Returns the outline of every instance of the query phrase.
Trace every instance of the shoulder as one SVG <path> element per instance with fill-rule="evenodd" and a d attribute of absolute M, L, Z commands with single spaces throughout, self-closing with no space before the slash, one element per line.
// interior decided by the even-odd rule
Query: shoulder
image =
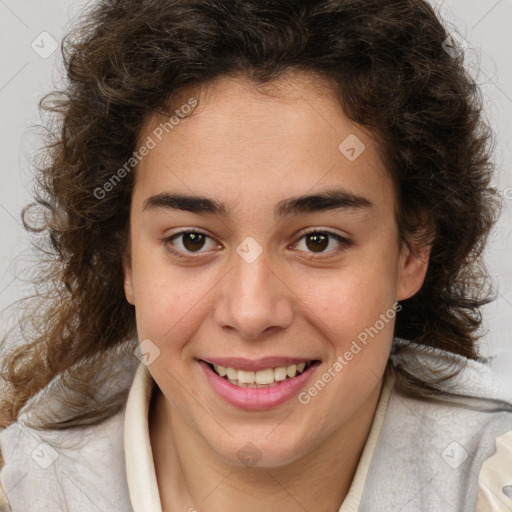
<path fill-rule="evenodd" d="M 512 412 L 505 410 L 480 409 L 469 399 L 465 404 L 463 399 L 454 403 L 430 402 L 406 396 L 393 389 L 378 444 L 376 448 L 366 483 L 363 503 L 369 506 L 368 510 L 381 507 L 385 499 L 387 508 L 411 512 L 421 510 L 442 510 L 446 511 L 475 510 L 477 501 L 483 503 L 486 484 L 488 495 L 493 495 L 499 503 L 476 510 L 490 512 L 510 510 L 512 500 L 504 493 L 502 484 L 512 485 Z M 451 385 L 449 391 L 462 396 L 492 397 L 501 398 L 493 373 L 485 364 L 472 361 Z M 438 368 L 444 356 L 429 353 L 428 357 L 436 363 Z M 420 368 L 425 360 L 419 351 L 414 356 Z M 496 467 L 507 469 L 496 479 Z"/>
<path fill-rule="evenodd" d="M 25 405 L 16 422 L 0 432 L 0 451 L 3 456 L 4 464 L 0 471 L 0 484 L 13 512 L 32 510 L 43 512 L 54 512 L 58 510 L 72 510 L 76 512 L 95 510 L 106 510 L 114 512 L 131 512 L 127 485 L 124 446 L 124 423 L 127 397 L 140 362 L 134 355 L 134 346 L 139 344 L 135 337 L 103 354 L 100 368 L 89 384 L 89 393 L 83 393 L 81 386 L 72 386 L 59 375 Z M 102 414 L 95 416 L 97 423 L 90 425 L 80 425 L 92 408 Z M 66 428 L 43 428 L 43 425 L 67 424 Z M 113 414 L 108 411 L 119 411 Z"/>
<path fill-rule="evenodd" d="M 383 491 L 386 484 L 393 489 L 392 505 L 404 511 L 433 510 L 455 511 L 464 510 L 474 510 L 477 502 L 496 502 L 495 506 L 476 509 L 480 512 L 494 512 L 511 509 L 512 501 L 502 488 L 512 485 L 512 413 L 507 411 L 484 412 L 459 405 L 454 406 L 429 403 L 392 392 L 381 434 L 367 482 L 370 489 Z"/>
<path fill-rule="evenodd" d="M 78 512 L 95 509 L 124 512 L 131 510 L 126 482 L 123 441 L 124 409 L 99 424 L 85 427 L 76 427 L 63 430 L 38 430 L 17 422 L 0 432 L 0 447 L 4 460 L 4 465 L 0 472 L 0 481 L 13 512 L 24 510 L 37 510 L 42 512 L 71 509 Z"/>

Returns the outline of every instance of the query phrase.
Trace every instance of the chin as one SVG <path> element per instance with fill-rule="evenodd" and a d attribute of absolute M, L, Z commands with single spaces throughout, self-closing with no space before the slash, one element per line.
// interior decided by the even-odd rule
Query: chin
<path fill-rule="evenodd" d="M 216 443 L 210 445 L 214 452 L 229 465 L 241 467 L 276 468 L 288 465 L 305 455 L 305 450 L 303 444 L 298 441 L 294 443 L 287 432 L 286 439 L 272 439 L 267 433 L 263 435 L 257 435 L 237 436 L 236 440 L 229 438 L 226 444 L 220 446 Z M 268 439 L 264 438 L 268 435 Z"/>

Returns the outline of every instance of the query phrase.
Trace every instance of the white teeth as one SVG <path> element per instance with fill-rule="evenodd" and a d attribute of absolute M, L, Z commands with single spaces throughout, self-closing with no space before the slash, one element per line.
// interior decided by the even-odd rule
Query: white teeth
<path fill-rule="evenodd" d="M 227 368 L 219 365 L 215 367 L 219 375 L 223 377 L 227 374 Z"/>
<path fill-rule="evenodd" d="M 297 366 L 295 365 L 291 365 L 287 367 L 287 376 L 291 378 L 295 377 L 297 370 Z"/>
<path fill-rule="evenodd" d="M 276 382 L 282 381 L 287 378 L 292 378 L 304 371 L 307 363 L 303 362 L 296 365 L 294 364 L 287 367 L 284 366 L 255 371 L 238 370 L 234 368 L 217 365 L 213 365 L 216 372 L 222 377 L 226 376 L 231 383 L 245 387 L 255 388 L 266 387 Z"/>
<path fill-rule="evenodd" d="M 258 384 L 271 384 L 274 380 L 274 370 L 272 369 L 264 369 L 266 370 L 262 370 L 255 372 L 255 382 Z"/>
<path fill-rule="evenodd" d="M 275 369 L 274 370 L 274 379 L 277 381 L 282 381 L 286 379 L 287 375 L 287 368 L 285 367 L 279 367 Z"/>
<path fill-rule="evenodd" d="M 237 379 L 240 383 L 247 384 L 254 384 L 255 375 L 255 371 L 250 371 L 238 370 L 238 379 Z"/>

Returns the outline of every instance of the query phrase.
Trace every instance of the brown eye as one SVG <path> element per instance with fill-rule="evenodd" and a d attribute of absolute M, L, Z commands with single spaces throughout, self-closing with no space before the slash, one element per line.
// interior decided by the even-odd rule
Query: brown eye
<path fill-rule="evenodd" d="M 315 230 L 305 233 L 294 245 L 300 250 L 310 255 L 314 254 L 330 256 L 334 256 L 354 245 L 352 241 L 332 232 Z"/>
<path fill-rule="evenodd" d="M 321 252 L 327 248 L 329 244 L 329 240 L 327 236 L 323 233 L 315 233 L 306 235 L 306 246 L 315 252 Z"/>
<path fill-rule="evenodd" d="M 179 232 L 163 240 L 168 250 L 177 255 L 183 255 L 196 253 L 200 254 L 204 253 L 203 248 L 210 249 L 215 248 L 220 246 L 211 237 L 204 233 L 196 231 L 191 230 Z M 208 247 L 208 242 L 210 243 L 210 247 Z"/>
<path fill-rule="evenodd" d="M 203 247 L 205 242 L 205 237 L 202 233 L 191 232 L 182 234 L 183 238 L 183 246 L 188 250 L 193 252 Z"/>

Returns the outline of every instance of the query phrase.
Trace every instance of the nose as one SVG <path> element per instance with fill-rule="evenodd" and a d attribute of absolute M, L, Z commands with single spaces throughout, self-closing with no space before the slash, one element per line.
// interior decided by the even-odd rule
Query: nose
<path fill-rule="evenodd" d="M 278 271 L 271 268 L 264 252 L 254 261 L 250 263 L 237 255 L 234 258 L 234 267 L 222 281 L 221 296 L 215 309 L 214 318 L 217 324 L 224 329 L 235 330 L 242 339 L 255 340 L 276 330 L 288 327 L 293 320 L 293 293 L 283 280 Z"/>

